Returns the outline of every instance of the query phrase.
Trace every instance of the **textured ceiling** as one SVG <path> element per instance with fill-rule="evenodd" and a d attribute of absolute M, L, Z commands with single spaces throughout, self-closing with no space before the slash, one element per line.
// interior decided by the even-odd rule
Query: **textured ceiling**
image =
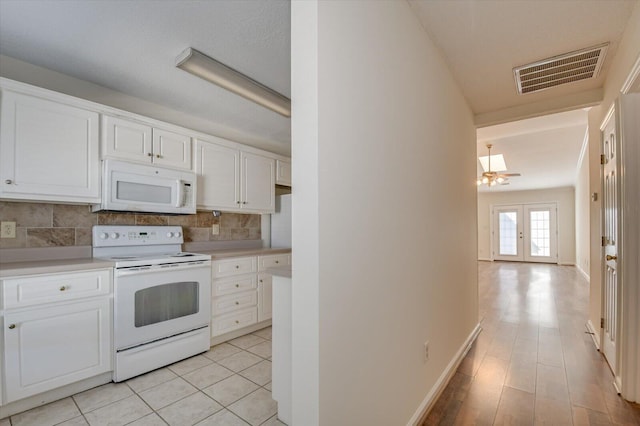
<path fill-rule="evenodd" d="M 503 154 L 507 167 L 507 173 L 521 173 L 523 176 L 510 178 L 509 185 L 488 188 L 485 184 L 479 188 L 480 192 L 491 192 L 525 190 L 571 186 L 576 183 L 578 161 L 587 128 L 587 110 L 577 110 L 478 129 L 477 156 L 487 155 L 486 143 L 493 143 L 492 154 Z M 482 172 L 479 160 L 477 170 L 479 176 Z"/>
<path fill-rule="evenodd" d="M 556 0 L 552 1 L 532 0 L 507 1 L 501 0 L 459 0 L 455 1 L 423 0 L 409 0 L 423 25 L 442 52 L 475 114 L 483 114 L 522 105 L 570 95 L 601 87 L 628 19 L 638 0 Z M 600 44 L 605 42 L 611 43 L 599 78 L 573 83 L 536 93 L 521 95 L 517 94 L 512 68 L 557 55 Z"/>
<path fill-rule="evenodd" d="M 267 142 L 269 146 L 283 145 L 281 151 L 290 151 L 290 120 L 176 68 L 174 59 L 187 47 L 193 47 L 242 72 L 265 85 L 290 97 L 290 4 L 288 0 L 250 1 L 156 1 L 84 1 L 0 0 L 0 54 L 71 76 L 228 127 L 238 129 L 250 140 Z"/>

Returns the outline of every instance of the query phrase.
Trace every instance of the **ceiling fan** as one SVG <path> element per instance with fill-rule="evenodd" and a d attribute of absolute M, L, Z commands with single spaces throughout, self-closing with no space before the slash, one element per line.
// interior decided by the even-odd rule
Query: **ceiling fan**
<path fill-rule="evenodd" d="M 500 173 L 491 170 L 491 152 L 492 144 L 486 144 L 489 152 L 488 157 L 488 166 L 487 171 L 483 172 L 481 176 L 477 178 L 476 185 L 479 186 L 485 184 L 490 187 L 497 185 L 509 185 L 508 178 L 513 177 L 521 176 L 521 173 Z"/>

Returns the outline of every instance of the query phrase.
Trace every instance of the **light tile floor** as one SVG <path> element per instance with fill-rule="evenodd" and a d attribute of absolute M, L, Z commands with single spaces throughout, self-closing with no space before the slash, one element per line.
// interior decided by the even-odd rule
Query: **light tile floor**
<path fill-rule="evenodd" d="M 180 426 L 271 426 L 284 425 L 276 418 L 277 404 L 271 397 L 271 326 L 211 348 L 208 352 L 187 359 L 121 383 L 110 383 L 34 409 L 0 420 L 0 426 L 81 426 L 85 425 Z"/>

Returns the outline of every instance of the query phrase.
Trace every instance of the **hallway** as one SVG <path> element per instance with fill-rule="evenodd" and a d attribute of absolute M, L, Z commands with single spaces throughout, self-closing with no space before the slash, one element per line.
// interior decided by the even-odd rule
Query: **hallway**
<path fill-rule="evenodd" d="M 482 262 L 478 263 L 479 281 L 479 313 L 483 330 L 431 412 L 424 425 L 510 424 L 585 425 L 640 425 L 640 406 L 629 404 L 616 395 L 612 375 L 601 354 L 597 351 L 585 327 L 589 303 L 588 284 L 575 267 L 528 263 Z"/>

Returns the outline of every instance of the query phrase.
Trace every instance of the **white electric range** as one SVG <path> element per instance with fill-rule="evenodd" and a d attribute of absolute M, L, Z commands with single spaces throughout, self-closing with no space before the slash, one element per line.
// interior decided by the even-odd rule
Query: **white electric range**
<path fill-rule="evenodd" d="M 184 240 L 181 226 L 93 226 L 93 257 L 110 260 L 115 263 L 114 274 L 114 381 L 118 382 L 208 350 L 210 345 L 211 295 L 211 259 L 209 255 L 181 252 L 181 245 Z"/>

